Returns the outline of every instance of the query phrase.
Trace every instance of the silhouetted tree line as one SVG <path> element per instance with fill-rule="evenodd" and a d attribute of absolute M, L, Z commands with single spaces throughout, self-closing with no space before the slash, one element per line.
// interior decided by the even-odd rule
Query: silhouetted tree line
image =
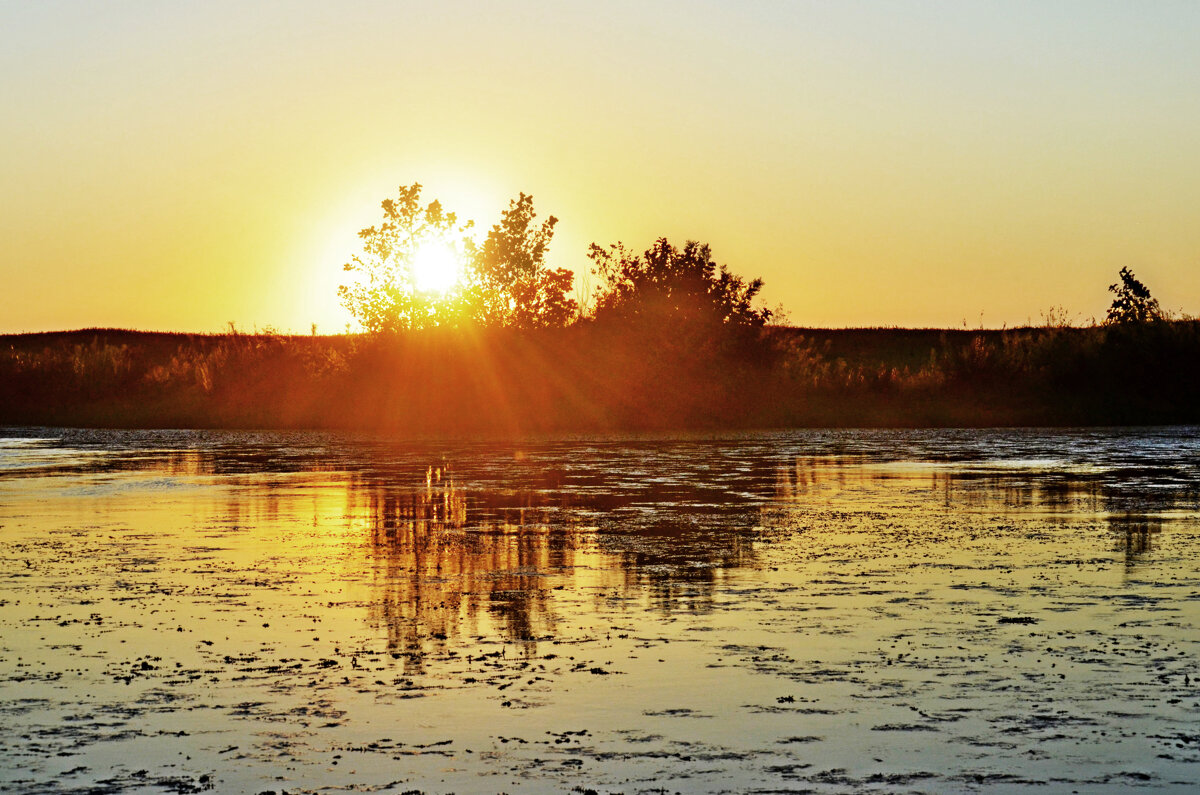
<path fill-rule="evenodd" d="M 265 334 L 185 335 L 100 330 L 0 337 L 0 423 L 153 427 L 278 427 L 363 428 L 417 434 L 787 426 L 940 426 L 1179 423 L 1200 422 L 1200 324 L 1166 317 L 1143 283 L 1123 268 L 1105 323 L 1082 328 L 1051 322 L 1036 328 L 981 332 L 896 329 L 808 330 L 768 325 L 773 313 L 755 305 L 763 281 L 736 276 L 697 241 L 677 246 L 662 238 L 640 254 L 621 245 L 592 246 L 588 255 L 598 284 L 585 308 L 572 294 L 573 274 L 544 262 L 557 219 L 537 223 L 531 197 L 521 193 L 478 245 L 467 235 L 471 227 L 434 202 L 421 206 L 419 184 L 384 202 L 382 224 L 362 230 L 363 252 L 344 267 L 354 277 L 339 296 L 368 333 L 327 337 Z M 458 286 L 446 291 L 422 290 L 414 272 L 427 245 L 450 246 L 465 265 Z"/>
<path fill-rule="evenodd" d="M 343 304 L 368 333 L 383 334 L 432 329 L 558 329 L 585 321 L 622 326 L 634 333 L 656 335 L 667 326 L 704 344 L 724 346 L 744 342 L 771 317 L 771 312 L 752 305 L 763 284 L 760 278 L 746 282 L 715 261 L 708 246 L 690 240 L 681 249 L 661 238 L 643 253 L 632 252 L 619 242 L 605 248 L 593 243 L 588 255 L 599 282 L 587 312 L 573 295 L 574 275 L 569 269 L 548 267 L 545 259 L 558 221 L 552 215 L 538 225 L 531 195 L 520 193 L 480 243 L 469 236 L 474 222 L 461 223 L 436 200 L 421 206 L 421 185 L 401 186 L 398 198 L 382 201 L 383 222 L 359 231 L 364 251 L 342 267 L 352 278 L 338 289 Z M 422 256 L 432 248 L 451 251 L 462 267 L 456 283 L 448 290 L 423 288 L 418 275 Z"/>

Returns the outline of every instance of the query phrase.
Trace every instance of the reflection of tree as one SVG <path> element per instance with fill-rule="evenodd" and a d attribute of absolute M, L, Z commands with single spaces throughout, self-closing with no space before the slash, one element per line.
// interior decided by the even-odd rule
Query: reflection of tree
<path fill-rule="evenodd" d="M 1125 515 L 1109 515 L 1109 524 L 1115 538 L 1117 551 L 1123 551 L 1126 566 L 1131 567 L 1143 556 L 1152 551 L 1152 538 L 1162 530 L 1162 520 L 1154 517 L 1125 514 Z"/>
<path fill-rule="evenodd" d="M 573 568 L 581 535 L 571 523 L 551 523 L 546 512 L 536 506 L 483 510 L 469 508 L 467 496 L 450 481 L 439 483 L 432 479 L 425 489 L 403 491 L 379 487 L 366 492 L 370 526 L 369 548 L 373 557 L 380 596 L 371 606 L 371 619 L 387 631 L 389 651 L 406 656 L 408 665 L 419 668 L 427 649 L 459 634 L 482 634 L 485 614 L 497 622 L 508 639 L 526 643 L 531 651 L 536 640 L 553 635 L 556 621 L 550 605 L 548 575 Z"/>
<path fill-rule="evenodd" d="M 949 512 L 965 510 L 1004 513 L 1012 512 L 1040 514 L 1053 524 L 1075 519 L 1107 520 L 1114 537 L 1117 550 L 1124 552 L 1126 565 L 1130 566 L 1151 551 L 1155 536 L 1164 528 L 1161 514 L 1185 505 L 1194 505 L 1198 496 L 1190 489 L 1154 489 L 1157 473 L 1152 470 L 1128 470 L 1124 475 L 1137 474 L 1147 479 L 1145 484 L 1114 486 L 1106 472 L 1078 473 L 1052 472 L 1040 469 L 996 469 L 981 465 L 955 470 L 930 461 L 923 465 L 894 467 L 885 462 L 874 462 L 842 456 L 796 458 L 795 466 L 777 467 L 774 492 L 777 505 L 828 504 L 835 495 L 842 502 L 858 502 L 868 511 L 872 501 L 918 493 L 913 487 L 924 481 L 938 499 L 925 503 Z"/>
<path fill-rule="evenodd" d="M 531 653 L 537 640 L 553 636 L 558 629 L 549 576 L 563 576 L 569 586 L 579 571 L 588 571 L 589 584 L 636 593 L 648 588 L 652 605 L 663 612 L 712 610 L 714 593 L 726 569 L 753 564 L 756 511 L 744 504 L 689 505 L 687 499 L 718 500 L 719 496 L 711 492 L 671 493 L 671 500 L 648 513 L 611 502 L 615 495 L 601 491 L 588 496 L 561 485 L 546 489 L 473 489 L 468 493 L 432 469 L 425 488 L 403 490 L 379 484 L 361 486 L 379 595 L 371 607 L 371 619 L 387 632 L 388 648 L 418 667 L 429 650 L 455 636 L 487 633 L 490 619 L 508 639 L 524 643 Z M 577 517 L 600 515 L 601 529 L 581 530 Z M 595 550 L 589 560 L 585 547 Z"/>
<path fill-rule="evenodd" d="M 757 536 L 743 515 L 725 521 L 688 521 L 681 517 L 659 518 L 652 522 L 631 524 L 623 533 L 607 533 L 600 538 L 601 549 L 617 556 L 627 586 L 648 585 L 652 606 L 666 614 L 681 609 L 697 613 L 710 611 L 714 607 L 713 596 L 727 569 L 752 565 L 755 560 L 754 541 Z"/>
<path fill-rule="evenodd" d="M 433 446 L 336 439 L 323 435 L 195 432 L 185 436 L 191 448 L 140 449 L 71 464 L 71 471 L 150 471 L 186 478 L 208 478 L 229 486 L 224 521 L 232 526 L 278 521 L 291 513 L 299 476 L 306 488 L 335 483 L 346 488 L 347 505 L 338 511 L 352 527 L 364 522 L 367 561 L 378 591 L 369 608 L 371 621 L 386 633 L 389 648 L 418 666 L 424 654 L 454 636 L 498 633 L 511 640 L 529 643 L 558 631 L 552 591 L 562 585 L 648 596 L 661 612 L 708 611 L 726 569 L 754 564 L 760 493 L 770 486 L 771 467 L 757 464 L 731 475 L 689 445 L 682 460 L 671 451 L 660 464 L 658 446 L 550 446 L 533 456 L 488 448 L 471 449 L 456 460 L 453 479 L 447 469 L 425 468 Z M 458 486 L 463 472 L 470 490 Z"/>

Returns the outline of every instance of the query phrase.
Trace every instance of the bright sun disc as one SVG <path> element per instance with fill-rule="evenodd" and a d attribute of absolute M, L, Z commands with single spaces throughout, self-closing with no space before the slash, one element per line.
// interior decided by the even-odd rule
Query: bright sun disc
<path fill-rule="evenodd" d="M 413 259 L 413 276 L 416 289 L 423 292 L 447 292 L 459 282 L 461 275 L 461 265 L 459 259 L 450 247 L 441 243 L 426 243 L 419 248 Z"/>

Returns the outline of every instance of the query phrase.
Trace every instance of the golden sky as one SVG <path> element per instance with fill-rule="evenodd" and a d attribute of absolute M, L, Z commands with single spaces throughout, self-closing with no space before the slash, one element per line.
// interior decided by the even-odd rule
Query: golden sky
<path fill-rule="evenodd" d="M 485 230 L 520 190 L 533 195 L 538 212 L 560 217 L 550 264 L 585 271 L 587 243 L 622 241 L 641 250 L 659 236 L 705 241 L 738 274 L 764 277 L 766 304 L 784 304 L 796 326 L 1010 326 L 1036 322 L 1053 305 L 1079 320 L 1103 317 L 1119 267 L 1130 266 L 1168 310 L 1200 314 L 1200 8 L 1195 2 L 524 2 L 69 2 L 0 0 L 0 332 L 110 326 L 163 330 L 259 329 L 342 331 L 349 319 L 335 299 L 342 263 L 357 251 L 357 229 L 377 222 L 380 201 L 411 181 Z"/>

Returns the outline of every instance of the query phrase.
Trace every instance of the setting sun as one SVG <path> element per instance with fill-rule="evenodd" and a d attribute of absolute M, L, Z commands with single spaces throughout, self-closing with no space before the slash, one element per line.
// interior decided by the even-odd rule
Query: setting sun
<path fill-rule="evenodd" d="M 455 251 L 446 244 L 439 242 L 426 242 L 413 255 L 413 278 L 415 288 L 421 292 L 445 293 L 457 285 L 462 277 L 462 263 Z"/>

